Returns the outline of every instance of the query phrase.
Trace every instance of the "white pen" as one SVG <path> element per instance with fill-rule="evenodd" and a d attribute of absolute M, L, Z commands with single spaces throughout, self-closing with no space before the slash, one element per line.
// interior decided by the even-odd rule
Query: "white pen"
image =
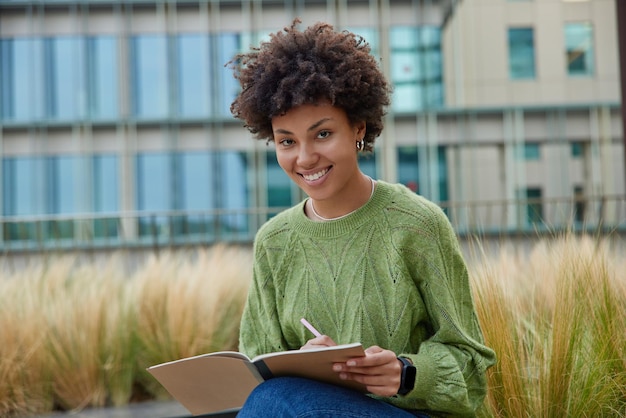
<path fill-rule="evenodd" d="M 300 322 L 308 329 L 317 337 L 321 337 L 323 335 L 304 318 L 301 318 Z"/>

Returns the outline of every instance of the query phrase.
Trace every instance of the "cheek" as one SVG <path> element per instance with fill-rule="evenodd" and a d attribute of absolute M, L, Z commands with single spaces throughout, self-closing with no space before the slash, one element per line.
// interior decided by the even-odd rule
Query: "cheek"
<path fill-rule="evenodd" d="M 277 152 L 276 155 L 277 162 L 282 169 L 286 172 L 289 173 L 291 165 L 291 160 L 287 154 L 283 152 Z"/>
<path fill-rule="evenodd" d="M 334 154 L 334 158 L 336 162 L 347 166 L 358 165 L 358 153 L 356 147 L 355 141 L 350 141 L 348 145 L 343 147 Z"/>

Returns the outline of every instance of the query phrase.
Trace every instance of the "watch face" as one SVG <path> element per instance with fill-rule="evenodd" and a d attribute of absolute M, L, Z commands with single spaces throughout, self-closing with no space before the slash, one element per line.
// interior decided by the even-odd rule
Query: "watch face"
<path fill-rule="evenodd" d="M 397 357 L 403 364 L 400 389 L 399 388 L 398 394 L 405 395 L 411 391 L 415 387 L 416 371 L 416 367 L 407 359 L 401 357 Z"/>
<path fill-rule="evenodd" d="M 404 366 L 406 367 L 405 374 L 405 382 L 406 389 L 411 390 L 413 389 L 415 385 L 416 373 L 416 367 L 412 365 L 408 366 Z"/>

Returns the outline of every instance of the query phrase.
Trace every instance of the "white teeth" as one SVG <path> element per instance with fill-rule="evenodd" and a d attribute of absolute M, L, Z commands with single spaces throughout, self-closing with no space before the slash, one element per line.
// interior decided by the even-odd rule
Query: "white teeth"
<path fill-rule="evenodd" d="M 322 170 L 322 171 L 315 173 L 311 175 L 303 175 L 304 179 L 308 181 L 314 181 L 320 178 L 327 173 L 328 170 Z"/>

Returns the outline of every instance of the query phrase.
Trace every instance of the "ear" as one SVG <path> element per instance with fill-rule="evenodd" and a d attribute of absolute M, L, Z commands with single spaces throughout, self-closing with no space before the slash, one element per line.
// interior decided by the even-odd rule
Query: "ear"
<path fill-rule="evenodd" d="M 354 124 L 355 132 L 357 141 L 358 140 L 363 140 L 364 137 L 366 132 L 366 122 L 364 121 L 359 121 Z"/>

